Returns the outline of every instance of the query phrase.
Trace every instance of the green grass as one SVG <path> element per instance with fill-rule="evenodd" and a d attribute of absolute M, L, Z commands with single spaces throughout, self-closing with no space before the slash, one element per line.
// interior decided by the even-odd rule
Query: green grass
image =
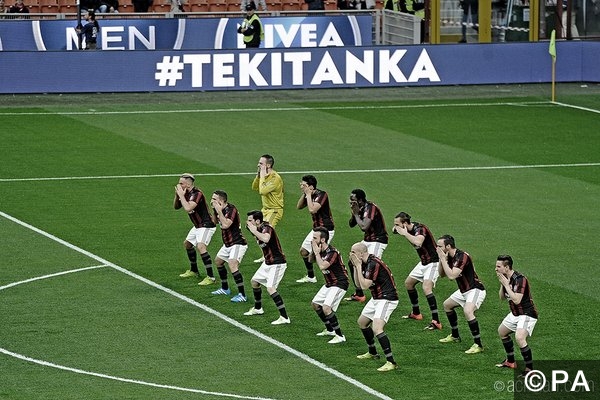
<path fill-rule="evenodd" d="M 64 271 L 112 263 L 156 284 L 150 285 L 108 266 L 38 280 L 0 290 L 0 348 L 54 365 L 42 365 L 0 352 L 0 399 L 148 399 L 223 398 L 210 392 L 280 399 L 365 398 L 423 399 L 512 398 L 512 393 L 494 391 L 495 381 L 512 381 L 512 373 L 492 366 L 505 357 L 496 329 L 509 307 L 498 300 L 494 265 L 497 254 L 510 253 L 515 259 L 515 268 L 529 276 L 541 319 L 529 341 L 535 359 L 598 360 L 595 324 L 599 317 L 600 295 L 594 273 L 599 252 L 593 242 L 600 229 L 599 102 L 598 87 L 559 86 L 560 102 L 592 109 L 586 110 L 547 103 L 548 86 L 314 91 L 258 93 L 35 96 L 0 97 L 0 160 L 0 211 L 91 253 L 86 255 L 4 218 L 0 218 L 0 286 Z M 305 271 L 297 251 L 311 224 L 307 210 L 295 210 L 300 176 L 313 172 L 329 195 L 336 224 L 335 244 L 345 257 L 351 245 L 362 238 L 359 230 L 347 227 L 349 191 L 360 186 L 382 209 L 389 227 L 396 212 L 405 211 L 430 227 L 435 235 L 453 234 L 459 247 L 470 253 L 489 293 L 477 315 L 486 352 L 470 357 L 462 352 L 472 344 L 463 314 L 458 315 L 463 344 L 442 346 L 437 340 L 450 332 L 443 314 L 444 332 L 423 332 L 426 322 L 406 321 L 399 317 L 410 309 L 402 281 L 418 260 L 415 252 L 404 239 L 393 235 L 383 257 L 394 272 L 401 300 L 386 329 L 401 369 L 384 375 L 374 370 L 382 363 L 357 361 L 354 356 L 367 350 L 356 322 L 362 306 L 342 303 L 337 313 L 348 342 L 334 347 L 314 335 L 323 328 L 309 303 L 319 286 L 294 283 Z M 190 224 L 183 212 L 172 210 L 173 187 L 180 172 L 197 173 L 197 184 L 207 193 L 223 188 L 242 213 L 260 206 L 259 197 L 249 188 L 259 155 L 271 152 L 286 184 L 286 208 L 278 232 L 288 259 L 288 270 L 280 288 L 293 324 L 274 328 L 269 324 L 278 314 L 263 290 L 265 317 L 243 317 L 251 303 L 236 305 L 176 276 L 188 267 L 182 243 Z M 252 242 L 241 268 L 248 292 L 260 249 Z M 435 290 L 439 306 L 456 289 L 456 283 L 441 278 Z M 359 387 L 301 358 L 300 353 L 370 388 Z M 55 368 L 59 366 L 141 382 L 121 381 Z M 214 258 L 221 242 L 218 232 L 209 248 Z M 253 334 L 257 332 L 286 345 L 291 352 Z M 243 325 L 236 326 L 208 311 L 205 306 Z M 419 299 L 427 318 L 429 314 L 422 292 Z M 516 168 L 525 165 L 551 165 L 555 167 Z M 186 392 L 175 387 L 209 392 Z M 162 387 L 139 384 L 146 381 Z"/>

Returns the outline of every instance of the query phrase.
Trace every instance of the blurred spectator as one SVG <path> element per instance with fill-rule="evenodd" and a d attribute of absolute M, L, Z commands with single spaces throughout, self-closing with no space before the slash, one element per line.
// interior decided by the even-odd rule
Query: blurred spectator
<path fill-rule="evenodd" d="M 80 0 L 80 6 L 82 14 L 86 13 L 89 10 L 94 12 L 99 9 L 100 5 L 100 0 Z"/>
<path fill-rule="evenodd" d="M 323 0 L 304 0 L 308 5 L 308 9 L 309 11 L 314 10 L 324 10 L 325 8 Z"/>
<path fill-rule="evenodd" d="M 98 13 L 118 13 L 119 5 L 118 0 L 101 0 L 99 6 L 97 10 Z"/>
<path fill-rule="evenodd" d="M 258 10 L 259 7 L 262 11 L 267 11 L 267 9 L 266 0 L 258 0 L 258 6 L 257 8 L 255 3 L 255 10 Z M 240 10 L 245 13 L 246 11 L 246 5 L 250 3 L 254 3 L 254 0 L 242 0 L 240 6 Z"/>
<path fill-rule="evenodd" d="M 11 6 L 8 12 L 11 13 L 21 13 L 19 14 L 29 13 L 29 9 L 23 4 L 23 0 L 17 0 L 15 4 L 16 5 Z"/>
<path fill-rule="evenodd" d="M 397 0 L 385 0 L 383 4 L 383 8 L 389 10 L 395 11 L 399 11 L 398 2 Z M 406 0 L 402 0 L 404 1 Z"/>
<path fill-rule="evenodd" d="M 184 5 L 186 4 L 186 0 L 168 0 L 165 4 L 169 4 L 171 8 L 170 11 L 173 12 L 186 12 Z"/>
<path fill-rule="evenodd" d="M 133 0 L 133 4 L 134 12 L 148 12 L 153 3 L 153 0 Z"/>
<path fill-rule="evenodd" d="M 469 13 L 471 18 L 471 25 L 474 30 L 478 32 L 478 0 L 460 0 L 459 5 L 463 9 L 462 24 L 461 31 L 462 35 L 461 39 L 458 43 L 467 43 L 467 36 L 466 36 L 468 21 Z"/>
<path fill-rule="evenodd" d="M 5 5 L 4 0 L 0 0 L 0 14 L 4 14 L 9 13 L 9 8 L 5 7 Z"/>
<path fill-rule="evenodd" d="M 580 7 L 580 0 L 571 0 L 570 25 L 570 32 L 571 36 L 567 37 L 567 32 L 568 18 L 567 18 L 569 14 L 567 6 L 567 0 L 562 0 L 562 38 L 567 39 L 575 38 L 579 38 L 579 34 L 578 29 L 576 23 L 577 16 L 577 12 Z"/>

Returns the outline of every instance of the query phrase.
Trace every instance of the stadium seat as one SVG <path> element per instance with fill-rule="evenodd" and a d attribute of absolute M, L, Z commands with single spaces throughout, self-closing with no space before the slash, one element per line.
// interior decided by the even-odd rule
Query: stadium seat
<path fill-rule="evenodd" d="M 187 7 L 188 7 L 190 12 L 208 12 L 209 10 L 209 6 L 208 1 L 197 0 L 190 2 Z"/>
<path fill-rule="evenodd" d="M 165 13 L 170 12 L 172 6 L 160 3 L 153 3 L 151 10 L 152 12 L 161 13 Z"/>
<path fill-rule="evenodd" d="M 298 11 L 302 10 L 302 4 L 305 2 L 302 0 L 283 0 L 281 6 L 281 10 L 284 11 Z"/>
<path fill-rule="evenodd" d="M 41 13 L 40 5 L 34 0 L 30 0 L 30 3 L 32 4 L 26 4 L 27 8 L 29 9 L 29 13 Z"/>
<path fill-rule="evenodd" d="M 58 11 L 56 12 L 65 13 L 77 13 L 77 7 L 76 0 L 58 0 Z M 45 0 L 41 0 L 39 1 L 43 1 Z"/>
<path fill-rule="evenodd" d="M 325 10 L 336 10 L 338 9 L 337 5 L 337 1 L 336 1 L 329 0 L 325 2 Z"/>
<path fill-rule="evenodd" d="M 122 1 L 119 1 L 119 12 L 122 13 L 133 13 L 134 11 L 133 4 L 131 0 L 126 0 Z"/>
<path fill-rule="evenodd" d="M 270 11 L 282 11 L 282 0 L 266 0 L 267 10 Z"/>
<path fill-rule="evenodd" d="M 227 12 L 227 0 L 209 0 L 208 5 L 209 3 L 209 12 Z"/>
<path fill-rule="evenodd" d="M 45 13 L 58 13 L 59 11 L 59 5 L 57 0 L 39 0 L 39 8 L 40 12 Z"/>
<path fill-rule="evenodd" d="M 241 0 L 222 0 L 227 2 L 227 11 L 232 12 L 240 12 L 241 10 Z"/>

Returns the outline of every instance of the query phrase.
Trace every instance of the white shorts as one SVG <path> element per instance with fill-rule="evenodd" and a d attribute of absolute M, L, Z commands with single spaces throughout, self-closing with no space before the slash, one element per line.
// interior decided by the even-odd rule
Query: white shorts
<path fill-rule="evenodd" d="M 474 288 L 464 293 L 462 293 L 458 290 L 451 294 L 450 299 L 454 300 L 457 303 L 463 308 L 467 302 L 475 304 L 477 310 L 479 309 L 484 300 L 486 296 L 486 291 Z"/>
<path fill-rule="evenodd" d="M 382 319 L 387 323 L 392 313 L 397 307 L 399 302 L 398 300 L 392 301 L 381 299 L 377 300 L 371 298 L 367 303 L 360 314 L 366 317 L 372 321 L 375 319 Z"/>
<path fill-rule="evenodd" d="M 347 291 L 336 286 L 328 287 L 327 288 L 324 284 L 312 300 L 312 302 L 321 306 L 326 306 L 331 307 L 334 312 L 337 311 L 339 305 L 346 292 Z"/>
<path fill-rule="evenodd" d="M 192 227 L 189 232 L 185 240 L 192 244 L 192 245 L 197 247 L 198 243 L 202 243 L 207 246 L 210 244 L 212 237 L 216 231 L 216 227 L 210 228 L 198 228 Z"/>
<path fill-rule="evenodd" d="M 439 275 L 438 266 L 440 262 L 434 262 L 424 265 L 420 262 L 413 268 L 414 269 L 410 272 L 409 276 L 415 279 L 420 282 L 422 282 L 425 280 L 430 280 L 434 282 L 434 287 Z"/>
<path fill-rule="evenodd" d="M 515 316 L 510 312 L 503 320 L 501 324 L 503 325 L 511 331 L 515 333 L 517 329 L 523 329 L 527 330 L 529 336 L 531 336 L 534 328 L 537 322 L 537 319 L 530 316 L 525 315 Z"/>
<path fill-rule="evenodd" d="M 312 229 L 307 235 L 304 240 L 301 247 L 309 253 L 312 253 L 312 246 L 311 241 L 312 243 L 314 231 Z M 334 236 L 335 232 L 336 231 L 328 231 L 329 233 L 329 239 L 327 243 L 329 244 L 332 240 Z"/>
<path fill-rule="evenodd" d="M 363 241 L 360 242 L 366 246 L 367 246 L 368 252 L 370 254 L 374 254 L 377 258 L 381 258 L 384 250 L 386 249 L 387 245 L 379 242 L 367 242 L 363 240 Z"/>
<path fill-rule="evenodd" d="M 219 258 L 224 261 L 237 260 L 240 264 L 248 248 L 248 245 L 241 245 L 237 244 L 230 247 L 227 247 L 224 245 L 221 247 L 217 255 L 218 259 Z"/>
<path fill-rule="evenodd" d="M 279 264 L 266 265 L 264 261 L 259 268 L 255 273 L 252 278 L 252 280 L 257 282 L 266 287 L 270 287 L 277 288 L 282 279 L 287 268 L 287 263 Z"/>

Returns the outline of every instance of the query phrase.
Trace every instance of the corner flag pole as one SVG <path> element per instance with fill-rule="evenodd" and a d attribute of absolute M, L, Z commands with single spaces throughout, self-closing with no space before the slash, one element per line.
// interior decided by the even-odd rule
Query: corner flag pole
<path fill-rule="evenodd" d="M 551 37 L 549 47 L 549 53 L 552 57 L 552 81 L 551 85 L 552 89 L 552 93 L 551 98 L 552 102 L 555 102 L 555 76 L 556 54 L 556 40 L 555 36 L 556 34 L 555 30 L 552 30 L 551 35 Z"/>

